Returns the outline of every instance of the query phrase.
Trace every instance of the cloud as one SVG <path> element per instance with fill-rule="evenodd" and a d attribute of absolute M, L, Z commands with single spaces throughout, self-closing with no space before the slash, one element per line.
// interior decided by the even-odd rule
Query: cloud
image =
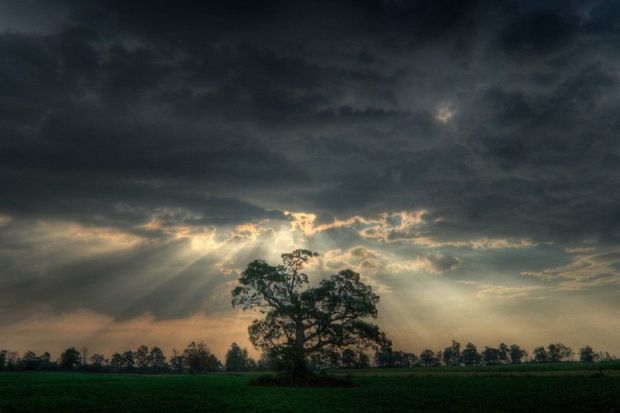
<path fill-rule="evenodd" d="M 589 8 L 555 3 L 528 4 L 432 3 L 370 2 L 354 7 L 338 1 L 327 19 L 318 8 L 267 2 L 255 7 L 238 4 L 194 4 L 181 10 L 165 2 L 154 8 L 143 3 L 100 2 L 59 4 L 42 1 L 39 8 L 55 10 L 44 34 L 20 25 L 0 35 L 0 53 L 8 64 L 0 68 L 3 90 L 0 117 L 5 132 L 0 151 L 3 192 L 12 194 L 0 203 L 3 213 L 59 216 L 94 222 L 92 215 L 104 217 L 103 226 L 116 219 L 108 216 L 115 204 L 126 204 L 135 209 L 182 208 L 210 223 L 263 219 L 283 211 L 311 211 L 318 216 L 369 217 L 388 211 L 432 211 L 449 223 L 440 229 L 469 239 L 543 242 L 593 238 L 614 243 L 618 237 L 614 208 L 619 199 L 604 188 L 614 184 L 610 166 L 618 162 L 618 153 L 604 149 L 613 144 L 617 98 L 616 60 L 605 57 L 615 11 L 601 2 Z M 515 67 L 504 54 L 491 53 L 497 42 L 505 53 L 534 52 L 540 63 Z M 593 188 L 588 199 L 575 206 L 575 194 Z M 24 9 L 10 8 L 11 12 L 24 21 Z M 151 219 L 147 216 L 131 218 L 138 226 Z M 65 205 L 78 203 L 84 217 Z M 299 28 L 293 36 L 279 23 Z M 336 39 L 327 50 L 323 38 Z M 572 126 L 559 132 L 557 124 Z M 310 31 L 324 36 L 303 36 Z M 40 15 L 32 19 L 43 26 Z"/>
<path fill-rule="evenodd" d="M 316 214 L 305 212 L 285 212 L 291 221 L 291 227 L 293 231 L 301 231 L 306 237 L 311 237 L 320 233 L 339 229 L 356 231 L 358 237 L 390 243 L 395 242 L 404 242 L 431 248 L 449 247 L 479 249 L 516 249 L 532 247 L 536 244 L 526 239 L 492 239 L 488 238 L 462 239 L 463 235 L 456 234 L 456 230 L 450 234 L 442 234 L 441 228 L 444 224 L 442 217 L 434 217 L 426 209 L 416 211 L 385 212 L 370 216 L 357 215 L 346 219 L 335 218 L 330 221 L 318 223 Z"/>
<path fill-rule="evenodd" d="M 476 291 L 476 297 L 482 299 L 509 300 L 519 299 L 536 300 L 546 299 L 547 298 L 539 293 L 545 293 L 546 287 L 538 285 L 526 285 L 512 286 L 496 284 L 490 284 L 467 280 L 465 281 L 461 281 L 461 284 L 472 286 Z"/>
<path fill-rule="evenodd" d="M 0 340 L 4 343 L 12 343 L 10 349 L 31 350 L 40 353 L 46 351 L 51 352 L 53 358 L 58 357 L 62 351 L 71 346 L 81 347 L 86 345 L 90 354 L 103 353 L 108 357 L 114 352 L 122 352 L 144 345 L 161 347 L 168 358 L 174 349 L 182 350 L 192 341 L 203 340 L 221 360 L 232 342 L 236 342 L 249 349 L 252 354 L 257 355 L 254 349 L 245 337 L 247 326 L 252 320 L 253 314 L 235 314 L 217 319 L 209 318 L 203 315 L 196 315 L 180 320 L 156 320 L 151 316 L 145 315 L 129 320 L 119 321 L 102 314 L 84 310 L 80 310 L 58 315 L 54 314 L 35 315 L 8 325 L 4 325 L 0 333 Z"/>
<path fill-rule="evenodd" d="M 575 27 L 566 19 L 552 11 L 543 9 L 541 10 L 535 10 L 519 17 L 501 32 L 499 41 L 501 45 L 505 50 L 510 52 L 521 51 L 537 52 L 538 53 L 551 51 L 567 44 L 575 32 Z"/>
<path fill-rule="evenodd" d="M 239 227 L 219 234 L 214 230 L 188 232 L 183 228 L 178 228 L 166 238 L 139 237 L 130 232 L 82 226 L 72 223 L 34 223 L 14 222 L 5 227 L 0 237 L 0 264 L 2 279 L 6 287 L 0 294 L 2 310 L 6 315 L 1 322 L 6 323 L 40 312 L 62 313 L 85 309 L 121 319 L 129 319 L 147 314 L 158 319 L 184 318 L 197 313 L 215 314 L 230 311 L 228 284 L 237 275 L 223 270 L 230 254 L 243 255 L 243 249 L 265 241 L 268 233 L 257 241 L 259 230 L 254 235 L 249 233 L 250 226 Z"/>
<path fill-rule="evenodd" d="M 291 220 L 291 227 L 293 231 L 298 230 L 307 236 L 311 236 L 321 232 L 340 228 L 355 227 L 359 225 L 366 225 L 378 221 L 371 219 L 367 219 L 360 216 L 356 216 L 343 220 L 334 219 L 333 221 L 328 223 L 316 224 L 317 217 L 316 214 L 301 212 L 284 212 Z"/>
<path fill-rule="evenodd" d="M 8 215 L 0 215 L 0 226 L 6 225 L 12 221 L 12 217 Z"/>
<path fill-rule="evenodd" d="M 615 2 L 440 1 L 288 2 L 190 2 L 181 6 L 169 0 L 154 2 L 32 0 L 4 6 L 0 15 L 0 224 L 0 308 L 17 319 L 38 312 L 58 315 L 84 309 L 121 321 L 149 314 L 156 322 L 206 313 L 216 317 L 230 310 L 226 289 L 248 261 L 259 257 L 277 262 L 279 254 L 302 245 L 322 253 L 329 270 L 345 265 L 355 268 L 394 297 L 417 286 L 451 292 L 460 278 L 504 288 L 487 287 L 483 295 L 517 296 L 521 272 L 541 286 L 583 293 L 584 302 L 608 302 L 601 285 L 615 292 L 617 263 L 612 253 L 620 246 L 620 193 L 618 189 L 619 68 L 617 41 L 620 10 Z M 396 318 L 403 303 L 395 303 L 387 313 Z M 552 306 L 539 310 L 550 317 Z"/>
<path fill-rule="evenodd" d="M 569 264 L 557 267 L 549 268 L 535 272 L 523 272 L 521 276 L 535 278 L 553 283 L 559 290 L 571 291 L 587 289 L 604 286 L 616 286 L 620 285 L 620 251 L 616 251 L 598 252 L 594 253 L 589 249 L 585 250 L 572 251 L 574 255 Z"/>
<path fill-rule="evenodd" d="M 433 269 L 437 272 L 449 271 L 455 269 L 459 267 L 461 263 L 460 259 L 452 256 L 439 254 L 429 254 L 424 257 L 431 265 Z"/>
<path fill-rule="evenodd" d="M 339 249 L 326 251 L 322 258 L 322 262 L 326 270 L 335 272 L 346 268 L 350 268 L 362 274 L 369 282 L 374 283 L 382 280 L 385 284 L 383 288 L 388 289 L 389 280 L 396 278 L 406 278 L 413 275 L 422 274 L 439 274 L 457 269 L 461 264 L 461 260 L 456 257 L 444 254 L 425 253 L 412 257 L 394 255 L 381 250 L 360 246 L 356 246 L 345 250 Z"/>
<path fill-rule="evenodd" d="M 366 221 L 365 224 L 372 224 L 363 229 L 358 233 L 364 238 L 375 239 L 387 242 L 406 242 L 430 248 L 452 247 L 461 248 L 484 249 L 526 248 L 536 245 L 527 239 L 498 239 L 486 238 L 462 239 L 463 235 L 453 230 L 448 233 L 442 229 L 451 224 L 446 222 L 440 217 L 434 217 L 425 210 L 410 212 L 405 211 L 398 213 L 385 213 L 382 220 Z"/>
<path fill-rule="evenodd" d="M 444 124 L 448 123 L 452 118 L 454 115 L 454 111 L 447 105 L 441 105 L 438 109 L 435 116 L 435 119 Z"/>

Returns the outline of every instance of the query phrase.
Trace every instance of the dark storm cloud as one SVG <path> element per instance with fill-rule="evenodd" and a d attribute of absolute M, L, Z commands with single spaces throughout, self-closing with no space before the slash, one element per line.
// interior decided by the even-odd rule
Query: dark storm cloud
<path fill-rule="evenodd" d="M 561 2 L 533 5 L 528 2 L 493 5 L 474 2 L 388 2 L 293 4 L 274 2 L 249 7 L 244 3 L 193 3 L 183 8 L 159 1 L 147 7 L 139 2 L 66 2 L 66 24 L 50 34 L 6 33 L 2 39 L 5 121 L 7 138 L 2 150 L 3 163 L 15 174 L 39 171 L 103 175 L 124 186 L 131 180 L 198 181 L 217 196 L 240 197 L 262 184 L 286 195 L 306 187 L 324 187 L 307 201 L 313 208 L 342 213 L 370 206 L 362 200 L 390 192 L 392 209 L 423 205 L 441 208 L 451 192 L 479 192 L 481 183 L 497 194 L 492 181 L 519 182 L 521 177 L 487 172 L 484 167 L 517 168 L 531 162 L 560 164 L 582 157 L 583 136 L 574 136 L 572 146 L 557 125 L 576 120 L 572 112 L 590 108 L 616 85 L 611 73 L 615 62 L 586 61 L 587 53 L 575 52 L 581 33 L 596 31 L 602 37 L 601 5 L 576 8 Z M 550 61 L 522 68 L 508 68 L 503 76 L 486 72 L 499 59 L 487 53 L 497 43 L 508 55 L 529 50 Z M 475 152 L 463 150 L 454 130 L 447 130 L 432 119 L 437 105 L 446 98 L 455 101 L 456 122 L 471 130 L 467 143 Z M 473 52 L 448 56 L 466 32 L 465 41 L 485 52 L 477 62 Z M 562 72 L 546 52 L 569 53 L 574 65 Z M 455 213 L 487 203 L 490 208 L 507 209 L 483 194 L 470 205 L 457 206 Z M 546 73 L 557 86 L 555 92 L 531 84 Z M 480 90 L 472 90 L 470 76 L 487 80 Z M 580 120 L 579 129 L 591 130 L 592 116 Z M 510 90 L 505 87 L 513 75 L 524 79 Z M 457 72 L 436 64 L 452 62 L 463 69 Z M 132 202 L 119 190 L 118 202 Z M 346 165 L 333 165 L 342 156 L 349 161 Z M 474 103 L 475 113 L 467 113 L 467 105 Z M 423 51 L 430 41 L 435 51 Z M 606 162 L 616 161 L 613 152 Z M 373 204 L 371 209 L 388 208 Z"/>
<path fill-rule="evenodd" d="M 0 212 L 18 221 L 58 220 L 96 227 L 114 227 L 146 237 L 166 237 L 166 231 L 143 230 L 154 217 L 165 227 L 229 225 L 264 219 L 283 220 L 285 210 L 315 212 L 321 222 L 362 214 L 427 209 L 422 233 L 391 235 L 401 241 L 421 235 L 445 242 L 497 237 L 530 239 L 534 242 L 578 243 L 588 239 L 616 245 L 620 239 L 618 115 L 620 109 L 617 42 L 620 7 L 616 1 L 372 1 L 300 2 L 28 1 L 30 10 L 8 4 L 0 21 Z M 118 318 L 157 308 L 161 317 L 184 315 L 202 305 L 190 298 L 182 309 L 166 302 L 166 290 L 181 295 L 198 288 L 198 274 L 209 262 L 182 273 L 183 283 L 171 283 L 140 298 L 127 313 L 113 312 Z M 54 267 L 54 273 L 78 274 L 92 266 L 92 281 L 79 280 L 66 286 L 68 297 L 73 284 L 88 292 L 104 283 L 104 274 L 121 274 L 152 259 L 145 253 L 67 268 Z M 37 283 L 35 296 L 48 303 L 55 300 L 47 291 L 64 289 L 51 279 Z M 428 255 L 436 267 L 449 270 L 461 265 L 449 255 Z M 13 297 L 23 297 L 30 287 L 16 283 Z M 91 306 L 107 312 L 108 295 Z"/>
<path fill-rule="evenodd" d="M 511 52 L 522 50 L 529 50 L 533 52 L 542 52 L 551 50 L 567 44 L 575 33 L 574 26 L 557 14 L 551 11 L 543 10 L 535 10 L 519 18 L 503 30 L 500 35 L 500 44 L 506 50 Z"/>

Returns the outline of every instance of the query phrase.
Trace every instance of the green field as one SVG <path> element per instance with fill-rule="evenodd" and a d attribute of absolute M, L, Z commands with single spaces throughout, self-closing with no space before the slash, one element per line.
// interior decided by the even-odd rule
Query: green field
<path fill-rule="evenodd" d="M 620 412 L 620 364 L 596 365 L 565 364 L 537 366 L 500 366 L 494 367 L 379 370 L 375 369 L 352 371 L 354 386 L 349 388 L 293 388 L 259 387 L 247 385 L 253 374 L 237 374 L 219 373 L 191 376 L 151 376 L 77 373 L 0 373 L 0 412 L 71 412 L 76 411 L 121 412 L 329 412 L 476 411 L 490 412 L 503 411 L 544 412 L 581 411 Z"/>

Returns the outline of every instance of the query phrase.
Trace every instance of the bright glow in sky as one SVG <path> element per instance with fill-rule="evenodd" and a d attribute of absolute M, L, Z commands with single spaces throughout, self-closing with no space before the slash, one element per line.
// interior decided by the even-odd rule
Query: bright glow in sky
<path fill-rule="evenodd" d="M 379 322 L 399 347 L 419 351 L 426 347 L 437 348 L 454 338 L 489 346 L 498 341 L 513 341 L 529 347 L 559 339 L 576 346 L 588 343 L 616 351 L 619 333 L 614 294 L 597 294 L 597 307 L 584 306 L 584 299 L 600 286 L 615 286 L 620 278 L 620 252 L 601 252 L 595 247 L 565 250 L 549 245 L 536 245 L 526 240 L 480 239 L 449 241 L 430 237 L 432 226 L 442 220 L 430 219 L 428 211 L 419 210 L 354 217 L 318 224 L 313 213 L 288 213 L 288 222 L 266 220 L 233 226 L 188 229 L 181 226 L 167 227 L 165 239 L 152 238 L 150 234 L 161 231 L 163 224 L 155 219 L 146 226 L 142 237 L 116 230 L 86 227 L 72 223 L 35 222 L 23 225 L 4 224 L 13 243 L 19 243 L 27 255 L 11 254 L 13 266 L 31 270 L 8 279 L 14 295 L 3 297 L 3 305 L 11 309 L 0 332 L 0 341 L 9 347 L 59 351 L 65 346 L 77 344 L 107 353 L 142 344 L 181 349 L 188 341 L 203 339 L 221 356 L 232 340 L 248 345 L 246 328 L 253 315 L 231 310 L 230 291 L 245 264 L 256 257 L 277 263 L 281 252 L 299 247 L 310 248 L 322 253 L 308 270 L 314 282 L 343 268 L 353 268 L 381 295 Z M 530 262 L 520 259 L 525 255 L 552 257 L 545 266 L 546 259 Z M 512 263 L 509 269 L 494 260 L 497 255 Z M 565 259 L 569 263 L 557 268 L 550 263 Z"/>
<path fill-rule="evenodd" d="M 454 115 L 454 111 L 447 105 L 441 105 L 438 109 L 436 113 L 435 118 L 440 122 L 444 124 L 448 123 L 452 118 Z"/>

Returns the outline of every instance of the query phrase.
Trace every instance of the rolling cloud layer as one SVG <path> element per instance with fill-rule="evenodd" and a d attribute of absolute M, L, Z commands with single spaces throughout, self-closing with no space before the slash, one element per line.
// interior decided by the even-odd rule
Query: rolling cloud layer
<path fill-rule="evenodd" d="M 322 253 L 313 270 L 318 277 L 348 266 L 358 271 L 381 293 L 380 321 L 399 344 L 417 350 L 450 340 L 517 341 L 530 345 L 557 338 L 579 346 L 587 343 L 620 353 L 618 294 L 620 290 L 620 52 L 620 1 L 370 1 L 266 2 L 78 1 L 30 0 L 22 2 L 0 1 L 0 297 L 0 346 L 45 347 L 46 324 L 61 330 L 77 317 L 77 325 L 106 321 L 106 330 L 70 329 L 62 333 L 73 340 L 104 346 L 106 350 L 151 340 L 182 347 L 161 330 L 179 328 L 189 337 L 192 325 L 220 325 L 224 320 L 246 320 L 230 308 L 229 289 L 246 262 L 258 257 L 276 261 L 280 253 L 302 245 Z M 106 342 L 115 326 L 137 331 Z M 233 333 L 244 336 L 245 322 L 240 321 Z M 195 332 L 209 341 L 209 332 Z"/>

